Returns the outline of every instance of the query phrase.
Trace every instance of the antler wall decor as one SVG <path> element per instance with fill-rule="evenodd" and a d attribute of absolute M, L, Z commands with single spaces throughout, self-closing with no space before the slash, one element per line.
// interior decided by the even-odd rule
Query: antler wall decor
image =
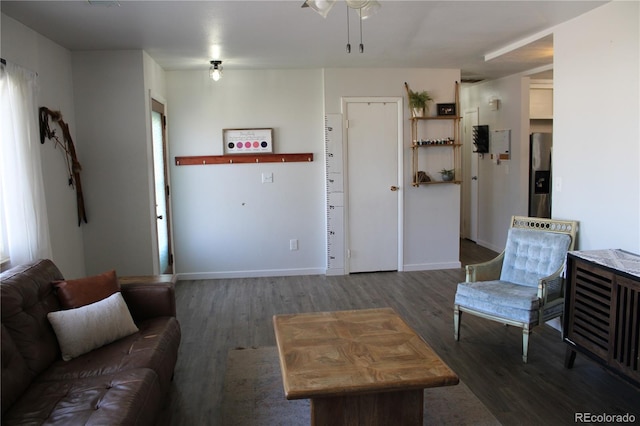
<path fill-rule="evenodd" d="M 69 175 L 68 184 L 74 187 L 76 191 L 78 222 L 79 227 L 83 221 L 87 224 L 87 220 L 80 177 L 81 166 L 77 158 L 74 144 L 71 137 L 68 124 L 63 121 L 62 114 L 58 111 L 52 111 L 45 107 L 39 107 L 39 116 L 40 138 L 41 144 L 45 144 L 45 138 L 53 141 L 55 147 L 59 147 L 64 151 L 66 163 Z M 63 141 L 56 135 L 56 131 L 49 128 L 49 118 L 58 124 L 63 133 Z"/>

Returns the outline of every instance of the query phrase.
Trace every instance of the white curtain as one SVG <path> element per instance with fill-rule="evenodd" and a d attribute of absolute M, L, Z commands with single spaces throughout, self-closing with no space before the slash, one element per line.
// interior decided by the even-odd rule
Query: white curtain
<path fill-rule="evenodd" d="M 42 174 L 36 98 L 37 86 L 37 75 L 13 64 L 0 64 L 0 204 L 0 229 L 2 233 L 3 249 L 13 265 L 24 263 L 35 259 L 51 257 L 51 249 Z"/>

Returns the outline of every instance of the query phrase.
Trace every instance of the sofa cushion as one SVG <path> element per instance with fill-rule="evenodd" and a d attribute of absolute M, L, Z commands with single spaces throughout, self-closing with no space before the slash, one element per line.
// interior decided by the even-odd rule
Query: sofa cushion
<path fill-rule="evenodd" d="M 115 270 L 112 270 L 99 275 L 72 280 L 57 281 L 53 283 L 56 290 L 56 294 L 63 309 L 69 309 L 84 306 L 104 299 L 119 291 L 120 287 L 118 281 Z"/>
<path fill-rule="evenodd" d="M 175 317 L 159 317 L 136 324 L 140 331 L 126 337 L 68 361 L 57 360 L 52 366 L 40 376 L 41 380 L 55 381 L 109 374 L 119 371 L 144 367 L 153 369 L 158 374 L 162 390 L 169 388 L 176 361 L 181 334 L 179 324 Z"/>
<path fill-rule="evenodd" d="M 511 228 L 508 234 L 500 280 L 537 288 L 539 279 L 551 275 L 559 269 L 564 263 L 571 240 L 570 235 L 551 232 L 543 232 L 525 229 Z"/>
<path fill-rule="evenodd" d="M 35 381 L 22 396 L 4 415 L 2 421 L 3 425 L 48 424 L 97 425 L 151 425 L 155 423 L 156 414 L 162 407 L 163 396 L 156 373 L 149 369 L 135 369 L 108 375 L 69 380 L 53 381 Z"/>
<path fill-rule="evenodd" d="M 49 313 L 48 318 L 56 334 L 62 354 L 62 359 L 66 361 L 136 332 L 139 330 L 134 323 L 122 295 L 118 292 L 101 301 L 77 308 Z"/>

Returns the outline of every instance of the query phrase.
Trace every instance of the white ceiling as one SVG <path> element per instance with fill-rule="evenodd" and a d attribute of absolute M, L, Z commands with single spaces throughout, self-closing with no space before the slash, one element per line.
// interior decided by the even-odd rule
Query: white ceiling
<path fill-rule="evenodd" d="M 602 1 L 415 1 L 381 0 L 382 7 L 376 15 L 364 21 L 362 26 L 364 53 L 359 53 L 360 33 L 356 12 L 350 12 L 351 54 L 346 53 L 347 33 L 346 3 L 338 0 L 326 19 L 309 8 L 300 8 L 304 0 L 216 1 L 140 1 L 122 0 L 94 6 L 85 0 L 63 1 L 4 1 L 0 2 L 2 12 L 70 50 L 143 49 L 165 70 L 208 69 L 210 59 L 222 59 L 225 70 L 242 69 L 365 67 L 460 68 L 464 79 L 495 78 L 552 64 L 552 36 L 487 62 L 484 56 L 524 39 L 533 41 L 536 35 L 545 35 L 548 29 L 606 3 Z"/>

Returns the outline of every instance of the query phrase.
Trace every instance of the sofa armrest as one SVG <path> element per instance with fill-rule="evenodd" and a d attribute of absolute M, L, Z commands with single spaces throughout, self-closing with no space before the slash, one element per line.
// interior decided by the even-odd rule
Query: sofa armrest
<path fill-rule="evenodd" d="M 133 318 L 136 322 L 152 318 L 164 316 L 176 316 L 175 289 L 175 285 L 176 279 L 174 275 L 161 275 L 157 276 L 125 277 L 119 278 L 122 295 L 130 311 Z"/>

